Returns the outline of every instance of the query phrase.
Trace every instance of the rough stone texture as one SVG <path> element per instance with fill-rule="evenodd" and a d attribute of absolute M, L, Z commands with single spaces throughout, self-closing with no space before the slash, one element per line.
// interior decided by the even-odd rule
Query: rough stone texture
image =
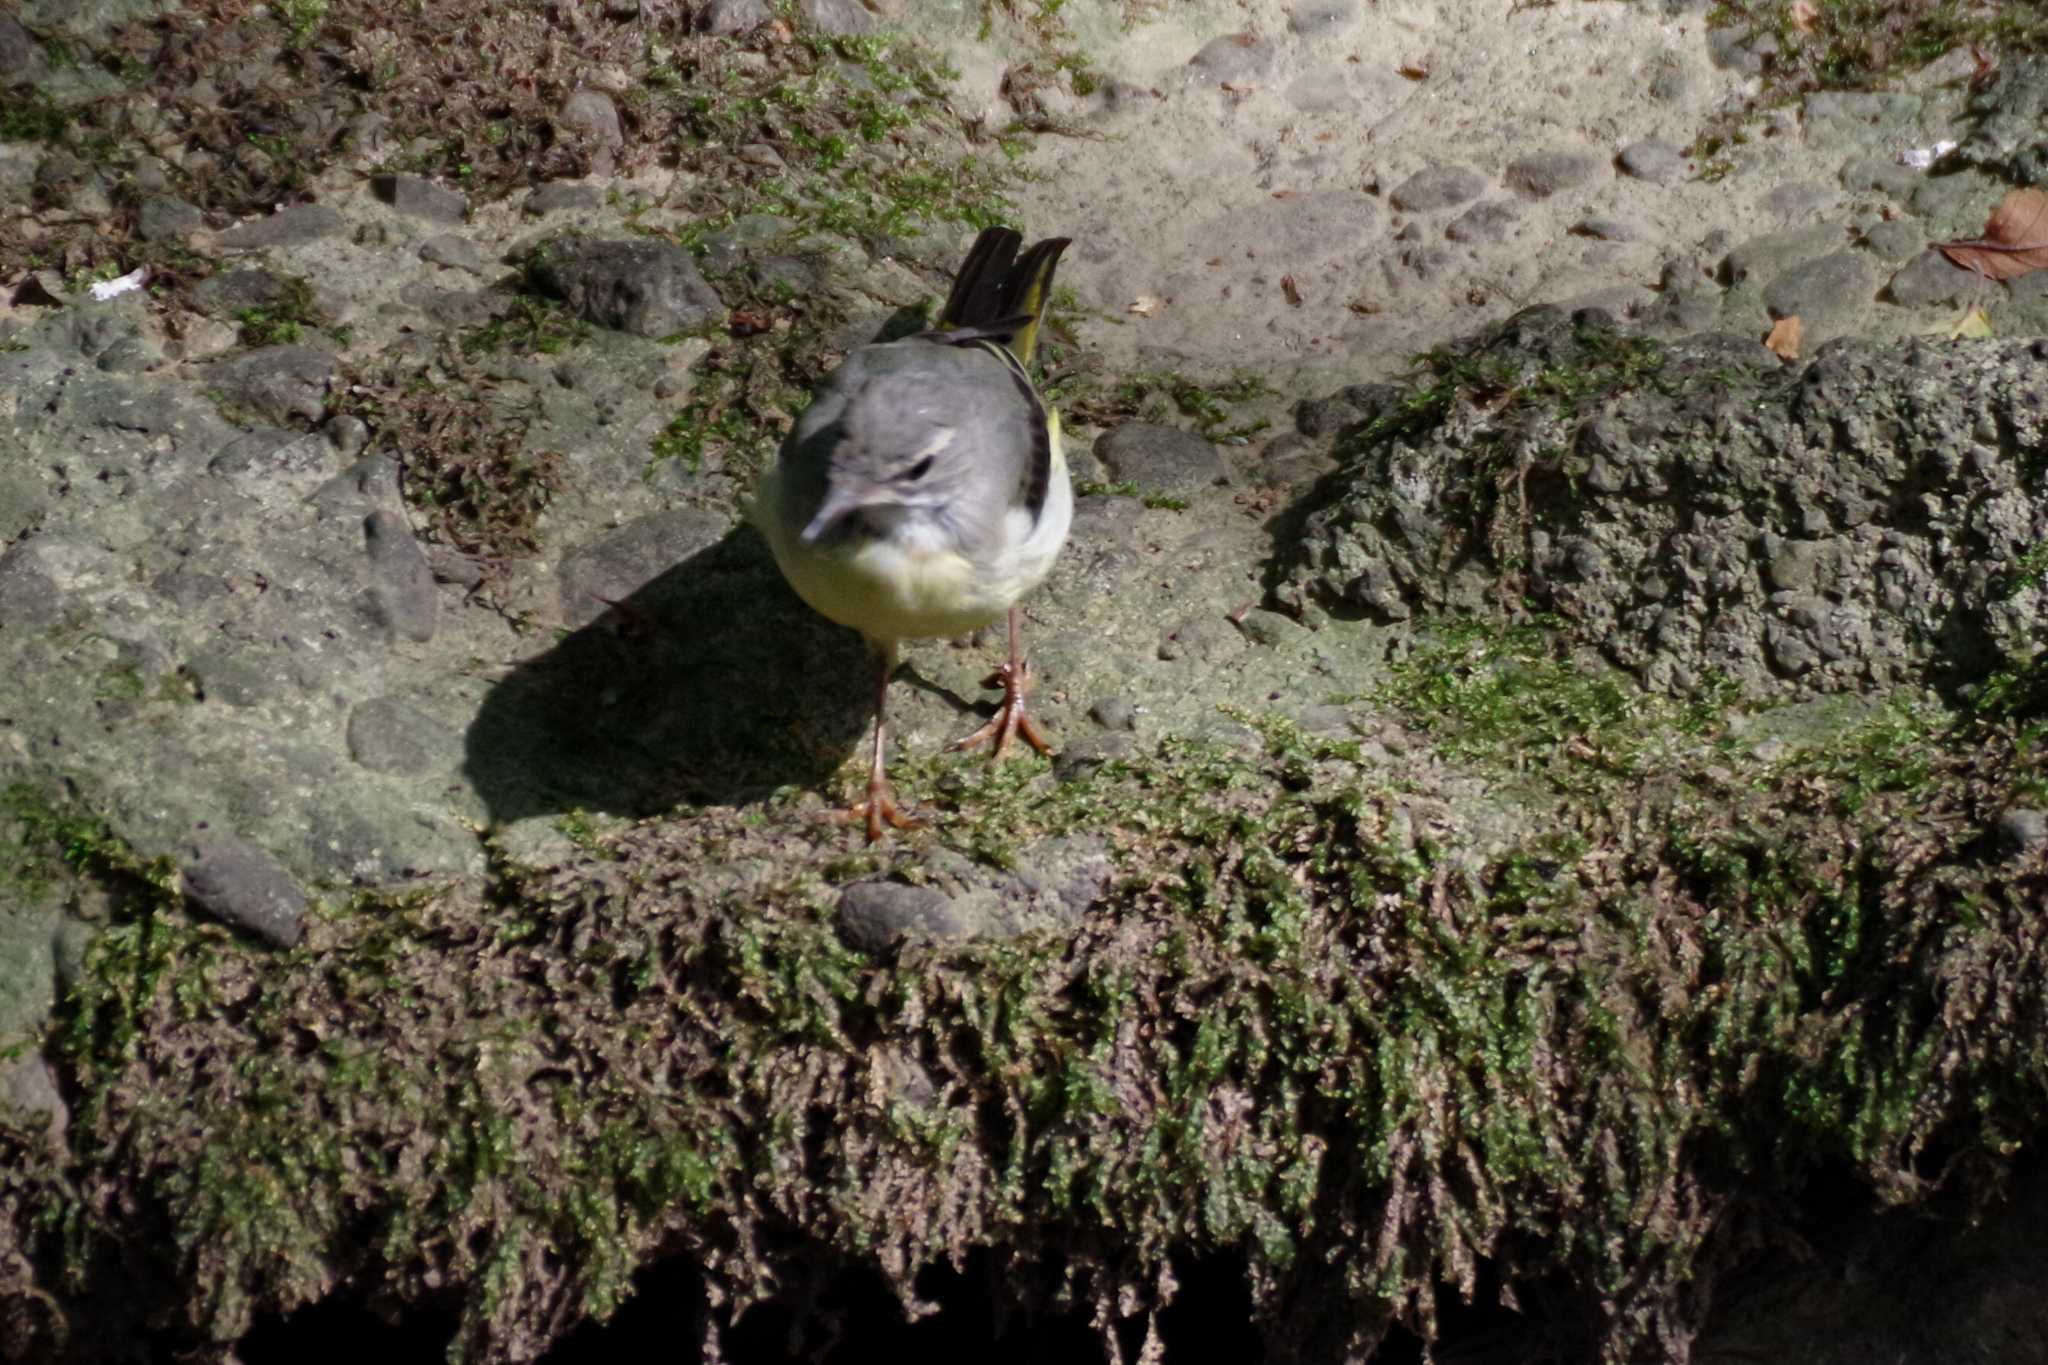
<path fill-rule="evenodd" d="M 1878 281 L 1876 267 L 1865 253 L 1840 251 L 1781 273 L 1764 291 L 1764 302 L 1774 318 L 1797 316 L 1804 321 L 1809 345 L 1841 334 L 1857 324 L 1871 305 Z"/>
<path fill-rule="evenodd" d="M 2048 506 L 2039 483 L 2048 428 L 2048 377 L 2039 342 L 1932 346 L 1841 341 L 1789 375 L 1755 346 L 1705 340 L 1675 346 L 1655 378 L 1563 426 L 1537 412 L 1503 428 L 1495 411 L 1468 412 L 1418 447 L 1384 449 L 1349 491 L 1310 519 L 1303 567 L 1333 606 L 1392 622 L 1425 611 L 1481 611 L 1504 595 L 1533 597 L 1654 689 L 1687 692 L 1721 673 L 1752 694 L 1807 694 L 1915 681 L 1952 682 L 1978 675 L 2008 648 L 2023 647 L 2044 599 L 2041 587 L 2012 578 L 2012 566 L 2048 535 Z M 1519 317 L 1486 355 L 1510 363 L 1585 363 L 1563 316 L 1540 310 Z M 1486 526 L 1527 560 L 1520 574 L 1503 567 L 1483 535 Z"/>
<path fill-rule="evenodd" d="M 226 249 L 260 249 L 302 246 L 343 232 L 347 224 L 335 209 L 321 204 L 309 203 L 286 208 L 267 218 L 253 220 L 218 233 L 217 244 Z"/>
<path fill-rule="evenodd" d="M 1547 198 L 1557 192 L 1589 182 L 1601 169 L 1601 159 L 1593 153 L 1580 149 L 1561 149 L 1537 153 L 1518 158 L 1505 169 L 1504 180 L 1510 187 L 1531 198 Z"/>
<path fill-rule="evenodd" d="M 1666 183 L 1682 177 L 1687 172 L 1688 164 L 1682 150 L 1667 142 L 1652 138 L 1636 142 L 1623 149 L 1617 158 L 1617 166 L 1628 176 L 1653 183 Z"/>
<path fill-rule="evenodd" d="M 1071 930 L 1107 888 L 1113 871 L 1104 843 L 1089 837 L 1068 837 L 1027 849 L 1012 868 L 993 872 L 948 849 L 935 849 L 919 861 L 917 885 L 886 881 L 851 883 L 841 892 L 839 910 L 841 933 L 850 944 L 871 952 L 883 951 L 905 936 L 944 941 L 1013 936 L 1029 932 Z"/>
<path fill-rule="evenodd" d="M 372 511 L 364 521 L 372 606 L 375 617 L 396 637 L 422 644 L 432 639 L 437 625 L 438 599 L 431 569 L 404 515 L 383 509 Z"/>
<path fill-rule="evenodd" d="M 577 90 L 565 99 L 557 119 L 562 128 L 570 134 L 587 138 L 601 146 L 614 147 L 622 145 L 623 137 L 617 108 L 609 96 L 599 90 Z"/>
<path fill-rule="evenodd" d="M 1517 217 L 1514 204 L 1503 201 L 1476 205 L 1452 221 L 1445 229 L 1445 236 L 1450 240 L 1465 243 L 1488 243 L 1495 244 L 1505 241 Z"/>
<path fill-rule="evenodd" d="M 716 35 L 727 36 L 746 31 L 768 22 L 774 15 L 766 0 L 710 0 L 698 18 L 698 24 L 703 31 Z"/>
<path fill-rule="evenodd" d="M 1142 423 L 1127 423 L 1104 435 L 1095 445 L 1094 454 L 1113 480 L 1137 483 L 1141 493 L 1177 494 L 1205 489 L 1226 480 L 1229 473 L 1212 443 L 1185 429 Z"/>
<path fill-rule="evenodd" d="M 185 894 L 193 904 L 218 919 L 280 947 L 293 947 L 303 937 L 306 897 L 297 884 L 275 860 L 245 839 L 215 832 L 203 832 L 187 846 L 181 868 Z"/>
<path fill-rule="evenodd" d="M 1973 298 L 1994 296 L 1994 287 L 1974 273 L 1958 267 L 1939 251 L 1923 250 L 1895 273 L 1885 290 L 1892 302 L 1915 307 L 1958 307 Z"/>
<path fill-rule="evenodd" d="M 376 197 L 401 214 L 429 221 L 452 224 L 464 222 L 468 214 L 469 204 L 466 196 L 422 177 L 404 174 L 385 174 L 372 177 L 371 188 Z"/>
<path fill-rule="evenodd" d="M 575 313 L 591 322 L 642 337 L 660 338 L 689 330 L 708 322 L 723 311 L 719 297 L 705 282 L 689 253 L 669 243 L 642 238 L 605 240 L 566 236 L 549 242 L 527 265 L 529 277 L 543 290 L 564 300 Z"/>
<path fill-rule="evenodd" d="M 207 381 L 231 402 L 242 405 L 274 423 L 287 424 L 295 419 L 315 423 L 325 414 L 326 398 L 335 370 L 334 358 L 323 352 L 294 344 L 266 347 L 217 361 L 207 367 Z"/>
<path fill-rule="evenodd" d="M 1235 33 L 1218 36 L 1205 44 L 1188 61 L 1188 80 L 1205 84 L 1245 84 L 1257 81 L 1272 67 L 1275 55 L 1273 45 L 1262 41 L 1253 33 Z"/>
<path fill-rule="evenodd" d="M 1485 191 L 1488 182 L 1474 170 L 1461 166 L 1436 166 L 1417 172 L 1405 180 L 1390 193 L 1389 201 L 1395 208 L 1410 212 L 1425 212 L 1454 206 L 1471 201 Z"/>

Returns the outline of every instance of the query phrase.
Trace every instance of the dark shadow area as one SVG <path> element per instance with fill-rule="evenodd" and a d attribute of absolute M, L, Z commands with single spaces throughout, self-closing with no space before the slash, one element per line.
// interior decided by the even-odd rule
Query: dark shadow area
<path fill-rule="evenodd" d="M 358 1301 L 336 1297 L 281 1316 L 263 1317 L 234 1348 L 239 1365 L 303 1365 L 326 1361 L 372 1362 L 376 1365 L 443 1365 L 458 1322 L 453 1311 L 439 1312 L 415 1306 L 407 1308 L 399 1325 L 388 1323 Z"/>
<path fill-rule="evenodd" d="M 735 803 L 759 799 L 783 784 L 817 785 L 846 758 L 871 721 L 873 663 L 857 634 L 820 619 L 789 590 L 759 537 L 743 527 L 686 558 L 611 606 L 588 598 L 564 604 L 572 620 L 596 616 L 539 656 L 520 665 L 489 692 L 466 736 L 465 770 L 498 822 L 581 809 L 635 818 L 660 813 L 680 803 Z"/>

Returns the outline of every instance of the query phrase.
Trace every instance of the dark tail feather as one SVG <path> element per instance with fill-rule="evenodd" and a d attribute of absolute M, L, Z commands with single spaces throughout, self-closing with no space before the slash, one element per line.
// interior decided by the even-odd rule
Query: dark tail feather
<path fill-rule="evenodd" d="M 935 331 L 935 339 L 950 341 L 985 339 L 1004 341 L 1022 363 L 1030 364 L 1057 262 L 1070 239 L 1048 239 L 1035 244 L 1019 258 L 1016 254 L 1023 237 L 1012 229 L 991 226 L 978 236 L 955 280 Z"/>

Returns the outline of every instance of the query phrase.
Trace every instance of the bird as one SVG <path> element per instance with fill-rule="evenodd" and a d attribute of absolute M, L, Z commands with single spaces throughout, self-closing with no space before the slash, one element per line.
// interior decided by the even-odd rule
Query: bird
<path fill-rule="evenodd" d="M 1021 651 L 1019 601 L 1047 577 L 1071 527 L 1074 496 L 1061 444 L 1059 416 L 1033 383 L 1029 369 L 1058 260 L 1071 239 L 1047 238 L 1020 252 L 1023 235 L 1006 226 L 981 230 L 957 273 L 935 325 L 909 337 L 857 347 L 821 381 L 756 489 L 750 513 L 790 586 L 813 610 L 866 636 L 878 661 L 872 753 L 866 793 L 839 817 L 865 823 L 869 843 L 881 840 L 885 826 L 908 831 L 925 823 L 896 802 L 884 767 L 888 693 L 904 640 L 961 635 L 1008 617 L 1008 657 L 983 684 L 1004 694 L 989 722 L 951 746 L 962 750 L 989 743 L 992 761 L 1005 758 L 1017 736 L 1048 757 L 1053 748 L 1026 709 L 1033 676 Z"/>

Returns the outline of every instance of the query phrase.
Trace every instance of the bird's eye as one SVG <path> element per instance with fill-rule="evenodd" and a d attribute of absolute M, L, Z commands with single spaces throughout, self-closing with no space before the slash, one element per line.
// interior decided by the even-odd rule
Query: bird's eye
<path fill-rule="evenodd" d="M 906 481 L 913 482 L 921 480 L 932 468 L 934 461 L 934 457 L 928 455 L 922 459 L 904 474 Z"/>

